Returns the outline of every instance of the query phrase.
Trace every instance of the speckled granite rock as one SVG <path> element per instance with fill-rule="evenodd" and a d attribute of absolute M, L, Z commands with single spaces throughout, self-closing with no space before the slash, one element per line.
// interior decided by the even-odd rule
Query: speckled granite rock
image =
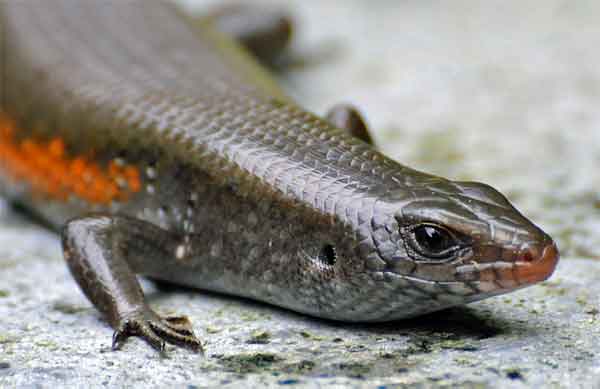
<path fill-rule="evenodd" d="M 600 37 L 599 3 L 584 1 L 533 0 L 526 2 L 374 2 L 338 0 L 317 3 L 295 0 L 280 3 L 294 10 L 300 29 L 284 82 L 302 103 L 320 114 L 337 101 L 350 101 L 362 107 L 375 131 L 376 139 L 388 154 L 409 165 L 454 178 L 483 180 L 494 185 L 509 195 L 524 212 L 557 237 L 564 256 L 554 277 L 540 286 L 411 321 L 361 326 L 320 321 L 249 301 L 186 290 L 164 293 L 145 283 L 154 307 L 190 314 L 197 330 L 207 343 L 205 357 L 169 347 L 168 357 L 161 358 L 141 341 L 131 340 L 121 352 L 110 352 L 110 330 L 78 290 L 62 261 L 57 237 L 0 204 L 0 387 L 176 386 L 183 387 L 268 385 L 272 386 L 403 387 L 459 386 L 464 387 L 594 387 L 600 380 L 600 281 L 600 262 L 596 262 L 600 240 L 600 130 L 600 51 L 591 48 Z M 188 0 L 190 7 L 211 2 Z"/>

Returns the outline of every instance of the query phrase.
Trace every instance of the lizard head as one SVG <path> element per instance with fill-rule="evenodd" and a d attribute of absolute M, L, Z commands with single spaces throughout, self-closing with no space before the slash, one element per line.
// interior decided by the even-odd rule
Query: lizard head
<path fill-rule="evenodd" d="M 349 231 L 334 235 L 326 228 L 312 230 L 310 239 L 298 240 L 310 266 L 297 274 L 303 284 L 309 280 L 318 286 L 318 294 L 309 289 L 298 292 L 301 296 L 293 301 L 298 310 L 336 319 L 355 321 L 384 321 L 413 316 L 475 301 L 538 283 L 551 276 L 559 259 L 558 251 L 552 239 L 523 215 L 500 193 L 488 185 L 472 182 L 456 182 L 425 174 L 410 174 L 410 180 L 397 181 L 398 189 L 388 189 L 383 196 L 365 196 L 353 211 L 345 212 L 346 220 L 354 220 Z M 319 245 L 327 242 L 317 255 Z"/>
<path fill-rule="evenodd" d="M 389 242 L 375 242 L 380 254 L 393 274 L 410 279 L 414 284 L 452 297 L 458 295 L 466 302 L 478 300 L 493 295 L 504 293 L 545 280 L 552 274 L 559 259 L 559 254 L 555 244 L 549 236 L 525 217 L 501 194 L 490 186 L 474 182 L 454 182 L 441 179 L 426 184 L 426 189 L 414 189 L 415 197 L 395 209 L 393 220 L 387 223 L 386 231 L 390 231 Z"/>

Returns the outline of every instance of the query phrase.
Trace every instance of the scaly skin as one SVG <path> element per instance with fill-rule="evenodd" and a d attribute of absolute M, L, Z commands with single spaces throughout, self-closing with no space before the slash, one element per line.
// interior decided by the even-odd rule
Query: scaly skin
<path fill-rule="evenodd" d="M 316 316 L 347 321 L 383 321 L 409 317 L 503 293 L 542 281 L 552 274 L 559 256 L 552 239 L 518 212 L 501 194 L 485 184 L 453 181 L 419 172 L 394 162 L 364 142 L 294 104 L 237 44 L 207 26 L 194 27 L 162 2 L 55 1 L 49 2 L 2 2 L 4 116 L 0 124 L 0 183 L 3 194 L 28 206 L 58 227 L 63 226 L 63 243 L 68 267 L 86 295 L 116 330 L 114 344 L 117 348 L 130 335 L 139 335 L 161 350 L 165 340 L 196 349 L 202 348 L 185 318 L 161 318 L 145 304 L 135 273 L 184 285 L 252 298 Z M 329 119 L 339 127 L 356 119 L 333 112 Z"/>

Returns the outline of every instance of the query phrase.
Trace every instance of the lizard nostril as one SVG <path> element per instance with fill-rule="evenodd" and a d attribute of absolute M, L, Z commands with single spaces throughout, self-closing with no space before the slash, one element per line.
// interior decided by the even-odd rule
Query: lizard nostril
<path fill-rule="evenodd" d="M 517 266 L 514 270 L 514 273 L 518 281 L 523 284 L 527 284 L 541 281 L 547 279 L 553 272 L 559 259 L 559 253 L 556 246 L 552 241 L 550 243 L 540 247 L 536 246 L 531 246 L 524 249 L 519 256 L 519 261 L 523 263 Z"/>
<path fill-rule="evenodd" d="M 516 258 L 518 262 L 531 263 L 537 262 L 543 260 L 544 257 L 548 255 L 552 248 L 556 251 L 556 245 L 552 242 L 549 243 L 545 241 L 544 243 L 538 244 L 525 244 L 518 253 L 517 258 Z"/>
<path fill-rule="evenodd" d="M 532 262 L 539 256 L 537 252 L 535 254 L 532 249 L 532 248 L 529 247 L 522 251 L 519 259 L 523 262 Z"/>

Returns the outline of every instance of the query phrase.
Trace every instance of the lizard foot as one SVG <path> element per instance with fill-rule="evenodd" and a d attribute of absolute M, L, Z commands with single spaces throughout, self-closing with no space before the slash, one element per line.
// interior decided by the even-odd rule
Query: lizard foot
<path fill-rule="evenodd" d="M 129 336 L 136 336 L 142 338 L 158 351 L 164 352 L 166 342 L 190 349 L 196 352 L 203 352 L 203 347 L 201 342 L 194 334 L 190 320 L 184 316 L 170 316 L 162 317 L 157 314 L 148 307 L 144 307 L 123 318 L 113 334 L 112 349 L 116 350 L 120 349 Z"/>

